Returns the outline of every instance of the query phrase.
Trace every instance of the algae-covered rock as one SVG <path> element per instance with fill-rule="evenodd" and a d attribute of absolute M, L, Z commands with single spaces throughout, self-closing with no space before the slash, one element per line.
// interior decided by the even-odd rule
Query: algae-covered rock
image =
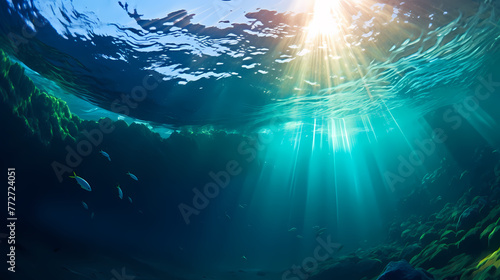
<path fill-rule="evenodd" d="M 448 245 L 440 244 L 437 248 L 435 252 L 431 256 L 429 259 L 429 266 L 433 267 L 434 268 L 440 268 L 448 264 L 451 259 L 455 256 L 457 250 L 455 245 Z"/>
<path fill-rule="evenodd" d="M 488 247 L 494 249 L 500 247 L 500 226 L 497 226 L 489 233 L 488 238 Z"/>
<path fill-rule="evenodd" d="M 460 216 L 456 226 L 457 230 L 462 229 L 467 229 L 473 227 L 479 220 L 479 209 L 477 205 L 469 206 L 465 211 L 464 210 Z"/>
<path fill-rule="evenodd" d="M 417 240 L 416 231 L 411 229 L 405 229 L 401 234 L 401 240 L 405 242 L 409 241 L 413 241 Z"/>
<path fill-rule="evenodd" d="M 452 230 L 447 230 L 443 232 L 440 237 L 440 240 L 443 240 L 445 237 L 448 241 L 448 243 L 452 243 L 456 242 L 456 233 Z"/>
<path fill-rule="evenodd" d="M 480 235 L 480 240 L 485 240 L 489 239 L 489 236 L 492 231 L 493 231 L 496 226 L 496 223 L 492 223 L 485 228 Z"/>
<path fill-rule="evenodd" d="M 475 267 L 469 269 L 463 274 L 469 279 L 477 279 L 481 280 L 486 279 L 500 279 L 500 271 L 496 268 L 500 267 L 500 248 L 498 250 L 492 253 L 481 260 Z"/>
<path fill-rule="evenodd" d="M 397 223 L 392 223 L 389 229 L 388 233 L 388 237 L 392 240 L 394 241 L 399 240 L 400 237 L 402 233 L 402 229 L 400 225 Z"/>
<path fill-rule="evenodd" d="M 480 239 L 480 235 L 481 231 L 479 227 L 477 227 L 469 230 L 461 239 L 458 243 L 458 247 L 461 253 L 462 252 L 471 253 L 475 253 L 479 252 L 483 249 L 485 248 L 484 243 L 482 243 Z"/>
<path fill-rule="evenodd" d="M 76 117 L 71 115 L 68 107 L 65 102 L 37 89 L 34 84 L 24 73 L 24 69 L 17 63 L 12 63 L 4 52 L 0 50 L 0 69 L 4 72 L 0 76 L 0 99 L 2 102 L 2 110 L 6 110 L 10 112 L 24 123 L 25 134 L 32 136 L 36 136 L 42 143 L 46 145 L 50 144 L 53 139 L 64 140 L 69 136 L 69 140 L 74 140 L 76 133 L 75 126 L 72 122 Z"/>
<path fill-rule="evenodd" d="M 500 216 L 500 207 L 496 207 L 492 209 L 491 209 L 486 216 L 481 220 L 481 224 L 486 226 L 491 224 L 497 222 Z M 497 225 L 499 224 L 497 223 L 496 223 Z"/>
<path fill-rule="evenodd" d="M 419 266 L 427 268 L 433 267 L 434 268 L 440 268 L 448 264 L 448 263 L 456 254 L 458 250 L 456 245 L 452 244 L 448 245 L 446 244 L 439 244 L 434 242 L 429 245 L 419 254 L 414 257 L 410 262 L 414 265 Z"/>
<path fill-rule="evenodd" d="M 432 230 L 430 230 L 425 233 L 421 235 L 420 239 L 419 239 L 421 244 L 425 246 L 426 245 L 427 245 L 433 241 L 438 239 L 440 238 L 439 234 Z"/>
<path fill-rule="evenodd" d="M 460 230 L 456 232 L 456 237 L 458 241 L 460 239 L 468 232 L 464 230 Z"/>
<path fill-rule="evenodd" d="M 361 275 L 376 275 L 383 267 L 383 263 L 379 259 L 375 259 L 367 258 L 369 259 L 364 259 L 358 262 L 356 266 Z"/>
<path fill-rule="evenodd" d="M 460 278 L 461 275 L 466 268 L 475 263 L 475 259 L 467 254 L 459 254 L 455 255 L 449 260 L 447 265 L 439 269 L 433 269 L 432 272 L 436 279 L 449 280 L 462 279 L 464 278 Z"/>
<path fill-rule="evenodd" d="M 434 279 L 433 275 L 426 271 L 418 268 L 416 269 L 412 267 L 409 263 L 404 260 L 396 262 L 390 262 L 386 267 L 384 271 L 376 280 L 399 280 L 403 279 L 408 280 L 429 280 Z"/>
<path fill-rule="evenodd" d="M 422 248 L 419 244 L 415 243 L 405 247 L 401 253 L 400 258 L 401 259 L 403 259 L 409 261 L 422 250 Z"/>

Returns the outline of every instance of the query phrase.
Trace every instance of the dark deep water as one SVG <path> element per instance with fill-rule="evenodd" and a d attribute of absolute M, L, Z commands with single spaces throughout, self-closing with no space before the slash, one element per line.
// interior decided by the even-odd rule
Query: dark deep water
<path fill-rule="evenodd" d="M 3 261 L 1 279 L 432 279 L 500 279 L 500 129 L 500 81 L 498 39 L 500 35 L 497 1 L 326 1 L 300 3 L 224 1 L 190 1 L 163 4 L 146 2 L 2 1 L 0 5 L 0 28 L 1 158 L 6 197 L 0 233 Z"/>

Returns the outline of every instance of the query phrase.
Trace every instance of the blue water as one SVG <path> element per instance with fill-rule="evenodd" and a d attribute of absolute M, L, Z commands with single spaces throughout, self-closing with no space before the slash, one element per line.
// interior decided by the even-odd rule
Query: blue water
<path fill-rule="evenodd" d="M 187 1 L 165 3 L 102 1 L 2 1 L 0 5 L 0 47 L 21 64 L 38 87 L 66 101 L 73 113 L 88 121 L 102 117 L 145 124 L 165 139 L 179 131 L 198 135 L 176 151 L 164 151 L 150 143 L 135 144 L 136 135 L 116 136 L 129 141 L 124 151 L 111 144 L 99 146 L 111 155 L 113 167 L 109 173 L 101 166 L 91 175 L 87 165 L 82 173 L 100 187 L 121 183 L 125 203 L 130 192 L 134 202 L 123 206 L 121 201 L 108 202 L 106 195 L 117 192 L 115 188 L 96 194 L 51 190 L 41 196 L 29 220 L 49 238 L 59 238 L 89 250 L 85 253 L 114 268 L 132 260 L 146 267 L 129 265 L 136 271 L 165 272 L 186 279 L 198 279 L 208 273 L 215 279 L 250 279 L 255 276 L 231 276 L 231 271 L 267 272 L 266 280 L 280 278 L 283 272 L 312 254 L 320 236 L 344 247 L 335 257 L 386 242 L 388 227 L 395 216 L 411 215 L 397 208 L 405 196 L 417 189 L 426 175 L 448 162 L 456 170 L 469 169 L 476 147 L 500 146 L 498 102 L 499 22 L 497 1 L 446 1 L 438 4 L 431 1 L 341 1 L 330 14 L 338 22 L 336 30 L 327 29 L 333 22 L 321 22 L 319 31 L 310 29 L 315 5 L 282 1 L 244 3 L 240 1 Z M 182 203 L 193 208 L 196 190 L 216 181 L 208 172 L 230 174 L 228 164 L 234 160 L 240 170 L 200 212 L 186 217 L 178 208 Z M 91 220 L 82 209 L 82 200 L 99 210 Z M 86 275 L 86 266 L 80 264 L 82 258 L 67 266 Z M 139 179 L 137 184 L 124 175 L 133 166 Z M 235 137 L 207 136 L 218 131 L 234 133 Z"/>
<path fill-rule="evenodd" d="M 325 35 L 315 39 L 307 39 L 310 9 L 268 11 L 267 6 L 242 8 L 252 10 L 228 12 L 227 18 L 236 17 L 233 22 L 228 19 L 213 20 L 237 3 L 219 3 L 226 8 L 219 12 L 215 4 L 186 4 L 185 9 L 174 10 L 182 5 L 178 3 L 163 4 L 156 10 L 146 3 L 89 3 L 84 5 L 68 2 L 8 2 L 3 4 L 3 34 L 21 34 L 20 38 L 12 36 L 3 45 L 28 66 L 73 94 L 98 106 L 115 112 L 158 123 L 179 126 L 186 125 L 257 126 L 273 117 L 292 120 L 341 118 L 371 114 L 383 114 L 399 108 L 418 108 L 419 113 L 451 101 L 477 82 L 475 78 L 488 72 L 495 62 L 496 19 L 493 5 L 465 1 L 461 7 L 435 7 L 430 3 L 345 3 L 338 9 L 343 19 L 339 34 Z"/>

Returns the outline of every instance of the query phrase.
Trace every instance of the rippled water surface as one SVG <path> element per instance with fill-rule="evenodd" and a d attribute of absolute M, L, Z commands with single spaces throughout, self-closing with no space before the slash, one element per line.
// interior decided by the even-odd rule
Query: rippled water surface
<path fill-rule="evenodd" d="M 160 4 L 154 1 L 123 2 L 109 1 L 8 1 L 2 3 L 2 47 L 8 49 L 11 55 L 65 90 L 107 110 L 155 123 L 173 126 L 206 125 L 236 128 L 260 126 L 276 118 L 281 122 L 295 121 L 310 123 L 341 118 L 368 119 L 383 116 L 390 119 L 393 111 L 412 109 L 418 114 L 454 101 L 475 84 L 494 65 L 499 31 L 495 4 L 472 1 L 433 3 L 429 1 L 319 1 L 307 3 L 276 1 L 267 2 L 215 1 L 178 1 Z"/>

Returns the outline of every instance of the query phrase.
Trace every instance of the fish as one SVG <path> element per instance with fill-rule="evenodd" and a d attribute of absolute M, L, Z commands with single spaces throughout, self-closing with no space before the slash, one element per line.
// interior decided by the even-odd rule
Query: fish
<path fill-rule="evenodd" d="M 137 181 L 138 181 L 137 175 L 136 177 L 134 174 L 133 174 L 129 172 L 125 173 L 128 175 L 133 179 Z"/>
<path fill-rule="evenodd" d="M 246 255 L 245 257 L 243 254 L 242 259 L 246 261 L 247 260 Z"/>
<path fill-rule="evenodd" d="M 248 205 L 246 204 L 239 204 L 239 206 L 238 204 L 239 208 L 243 209 Z"/>
<path fill-rule="evenodd" d="M 468 173 L 470 172 L 467 170 L 466 170 L 462 172 L 460 176 L 460 180 L 462 180 L 463 177 Z"/>
<path fill-rule="evenodd" d="M 123 199 L 123 193 L 120 187 L 120 185 L 117 186 L 118 191 L 118 195 L 120 199 Z"/>
<path fill-rule="evenodd" d="M 73 172 L 74 176 L 69 176 L 70 178 L 74 178 L 81 187 L 83 189 L 87 191 L 92 191 L 91 187 L 90 186 L 87 181 L 82 178 L 78 176 L 77 176 L 75 172 Z"/>
<path fill-rule="evenodd" d="M 128 200 L 131 202 L 129 203 L 133 203 L 132 198 L 130 197 L 128 197 Z"/>
<path fill-rule="evenodd" d="M 297 230 L 297 228 L 293 227 L 288 230 L 289 232 L 293 232 Z"/>
<path fill-rule="evenodd" d="M 231 217 L 226 213 L 228 212 L 225 212 L 225 216 L 230 220 L 231 220 Z"/>
<path fill-rule="evenodd" d="M 82 200 L 82 204 L 85 209 L 88 210 L 88 205 L 83 201 Z"/>
<path fill-rule="evenodd" d="M 314 226 L 313 229 L 317 231 L 317 229 L 318 231 L 320 227 L 318 226 Z"/>
<path fill-rule="evenodd" d="M 304 237 L 301 235 L 296 235 L 297 238 L 302 239 Z"/>
<path fill-rule="evenodd" d="M 319 229 L 316 233 L 316 237 L 320 236 L 322 234 L 326 231 L 326 228 L 323 228 Z"/>
<path fill-rule="evenodd" d="M 99 153 L 103 155 L 105 157 L 110 161 L 111 161 L 109 154 L 107 153 L 102 150 L 101 149 Z"/>

